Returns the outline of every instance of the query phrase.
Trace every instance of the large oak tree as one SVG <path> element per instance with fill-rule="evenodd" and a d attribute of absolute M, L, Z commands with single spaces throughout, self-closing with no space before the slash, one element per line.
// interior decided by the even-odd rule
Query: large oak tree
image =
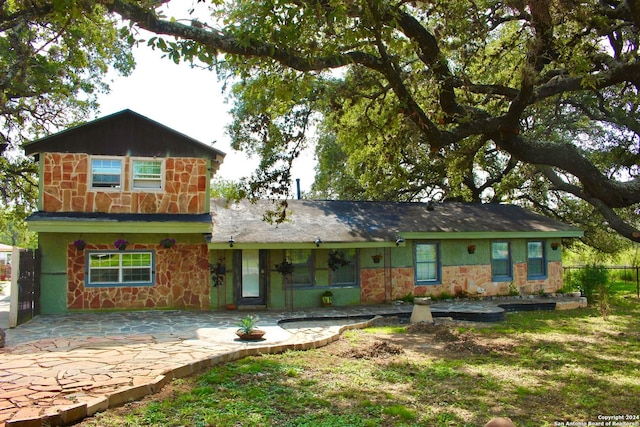
<path fill-rule="evenodd" d="M 171 1 L 103 0 L 105 7 L 140 27 L 158 35 L 147 42 L 175 61 L 197 62 L 213 68 L 232 84 L 235 120 L 230 130 L 235 146 L 258 153 L 263 161 L 253 187 L 277 190 L 289 183 L 289 166 L 305 144 L 310 126 L 317 125 L 322 136 L 319 141 L 320 171 L 317 191 L 335 197 L 395 198 L 409 200 L 420 198 L 453 198 L 516 203 L 587 226 L 593 243 L 598 241 L 597 231 L 610 227 L 631 241 L 640 241 L 637 216 L 640 199 L 638 110 L 640 1 L 594 0 L 420 1 L 350 0 L 193 1 L 193 15 L 182 20 L 164 17 L 159 11 Z"/>
<path fill-rule="evenodd" d="M 134 65 L 130 47 L 115 18 L 102 6 L 80 0 L 31 1 L 9 0 L 0 2 L 0 203 L 4 216 L 14 213 L 13 226 L 20 227 L 20 220 L 34 208 L 37 189 L 37 169 L 31 160 L 21 156 L 20 147 L 22 143 L 86 120 L 97 109 L 96 94 L 109 89 L 105 79 L 110 67 L 127 76 Z"/>

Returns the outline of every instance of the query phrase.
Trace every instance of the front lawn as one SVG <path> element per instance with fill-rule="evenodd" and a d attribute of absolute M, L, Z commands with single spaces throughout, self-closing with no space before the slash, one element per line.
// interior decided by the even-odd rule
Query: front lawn
<path fill-rule="evenodd" d="M 558 312 L 509 313 L 504 323 L 486 325 L 445 322 L 434 326 L 418 325 L 398 328 L 392 325 L 348 332 L 338 341 L 318 350 L 252 357 L 213 368 L 200 376 L 175 381 L 158 396 L 153 396 L 141 402 L 105 412 L 83 422 L 82 426 L 459 426 L 478 427 L 494 416 L 509 416 L 519 426 L 541 427 L 575 423 L 599 422 L 604 416 L 640 416 L 640 302 L 632 298 L 616 298 L 606 322 L 595 308 Z"/>

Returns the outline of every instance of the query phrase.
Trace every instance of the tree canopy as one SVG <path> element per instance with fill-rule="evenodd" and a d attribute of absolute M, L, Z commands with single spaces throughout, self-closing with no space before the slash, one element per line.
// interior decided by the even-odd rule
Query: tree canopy
<path fill-rule="evenodd" d="M 249 0 L 193 0 L 192 14 L 181 19 L 164 17 L 160 6 L 171 6 L 170 0 L 102 0 L 103 6 L 133 24 L 133 32 L 140 27 L 157 35 L 145 41 L 176 62 L 194 62 L 216 69 L 220 77 L 231 85 L 235 119 L 230 131 L 234 146 L 259 154 L 262 162 L 250 189 L 277 192 L 289 187 L 291 162 L 308 143 L 309 129 L 317 128 L 319 169 L 316 193 L 324 196 L 381 199 L 455 199 L 516 203 L 587 228 L 590 243 L 603 245 L 611 229 L 630 240 L 640 242 L 638 214 L 640 199 L 638 111 L 640 0 L 506 0 L 395 1 L 385 0 L 272 0 L 260 3 Z M 94 2 L 77 2 L 77 7 L 87 7 Z"/>
<path fill-rule="evenodd" d="M 411 200 L 428 198 L 519 203 L 543 213 L 587 227 L 594 243 L 601 239 L 594 230 L 610 228 L 632 241 L 640 241 L 637 216 L 640 201 L 638 104 L 640 1 L 509 0 L 505 1 L 273 0 L 261 3 L 248 0 L 193 2 L 194 12 L 208 7 L 208 19 L 164 19 L 156 10 L 163 2 L 112 0 L 106 6 L 139 27 L 158 34 L 147 43 L 164 51 L 173 61 L 197 61 L 216 68 L 222 78 L 231 78 L 235 120 L 230 130 L 234 145 L 260 154 L 263 162 L 256 181 L 276 189 L 289 180 L 289 162 L 299 154 L 310 126 L 318 126 L 319 172 L 315 190 L 324 196 Z"/>
<path fill-rule="evenodd" d="M 104 78 L 111 67 L 125 76 L 129 74 L 134 64 L 126 34 L 118 29 L 117 21 L 102 6 L 81 0 L 31 1 L 10 0 L 0 2 L 0 200 L 5 209 L 13 207 L 14 220 L 18 222 L 32 210 L 37 199 L 37 169 L 30 159 L 25 159 L 19 149 L 22 143 L 86 120 L 97 107 L 96 97 L 99 92 L 109 90 Z"/>

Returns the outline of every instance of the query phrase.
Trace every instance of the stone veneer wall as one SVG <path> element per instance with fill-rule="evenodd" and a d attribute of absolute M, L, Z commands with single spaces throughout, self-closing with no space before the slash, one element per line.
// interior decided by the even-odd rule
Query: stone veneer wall
<path fill-rule="evenodd" d="M 402 298 L 411 293 L 416 296 L 438 295 L 445 292 L 451 295 L 464 291 L 470 296 L 484 296 L 507 295 L 510 291 L 509 286 L 511 282 L 492 282 L 491 277 L 491 265 L 468 265 L 464 266 L 442 266 L 442 283 L 435 285 L 414 285 L 414 268 L 392 268 L 390 272 L 383 268 L 361 270 L 361 303 L 381 303 Z M 546 279 L 534 280 L 527 279 L 527 263 L 514 264 L 513 284 L 523 295 L 541 292 L 554 292 L 563 286 L 562 266 L 561 262 L 548 262 L 548 274 Z"/>
<path fill-rule="evenodd" d="M 71 243 L 67 248 L 67 276 L 68 280 L 67 297 L 67 305 L 69 310 L 84 309 L 132 309 L 155 308 L 196 309 L 204 310 L 209 309 L 210 299 L 208 248 L 202 244 L 178 244 L 168 249 L 153 245 L 145 245 L 141 244 L 129 245 L 127 249 L 138 249 L 155 250 L 156 272 L 155 286 L 85 287 L 85 252 L 76 249 Z M 103 245 L 87 245 L 85 250 L 113 250 L 113 246 Z"/>
<path fill-rule="evenodd" d="M 116 213 L 170 213 L 191 214 L 204 213 L 208 211 L 209 198 L 207 192 L 207 160 L 198 158 L 166 158 L 165 163 L 164 191 L 153 191 L 131 190 L 131 158 L 123 157 L 123 190 L 102 190 L 90 189 L 89 154 L 55 153 L 43 153 L 43 179 L 42 210 L 46 212 L 93 212 Z"/>

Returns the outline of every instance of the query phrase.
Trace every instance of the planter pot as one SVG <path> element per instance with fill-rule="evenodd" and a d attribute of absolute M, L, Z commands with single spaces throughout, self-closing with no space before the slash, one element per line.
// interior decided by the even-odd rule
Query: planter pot
<path fill-rule="evenodd" d="M 266 331 L 257 329 L 253 329 L 250 333 L 246 333 L 239 330 L 236 333 L 240 340 L 247 341 L 256 341 L 264 339 L 263 337 L 266 333 Z"/>
<path fill-rule="evenodd" d="M 76 250 L 81 251 L 83 251 L 85 249 L 86 245 L 75 245 Z"/>
<path fill-rule="evenodd" d="M 332 297 L 322 297 L 322 306 L 331 306 L 332 304 Z"/>
<path fill-rule="evenodd" d="M 237 308 L 236 304 L 227 304 L 226 307 L 227 310 L 236 310 Z"/>

